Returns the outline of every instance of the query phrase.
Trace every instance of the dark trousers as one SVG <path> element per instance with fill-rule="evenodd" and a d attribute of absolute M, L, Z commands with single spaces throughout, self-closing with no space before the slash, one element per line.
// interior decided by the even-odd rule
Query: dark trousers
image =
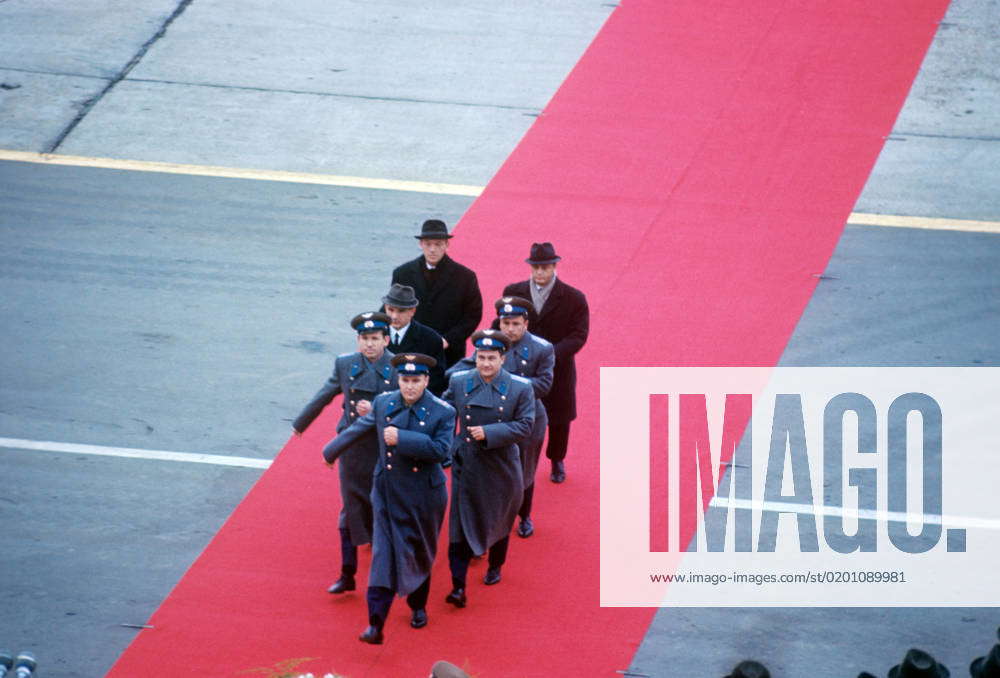
<path fill-rule="evenodd" d="M 522 504 L 517 515 L 522 519 L 530 517 L 533 501 L 533 497 L 535 486 L 533 482 L 531 485 L 524 490 Z"/>
<path fill-rule="evenodd" d="M 357 571 L 357 548 L 351 541 L 348 528 L 339 528 L 341 544 L 342 560 L 342 574 L 353 576 Z"/>
<path fill-rule="evenodd" d="M 366 595 L 369 613 L 369 623 L 381 631 L 387 618 L 396 593 L 391 588 L 369 586 Z M 407 604 L 413 610 L 425 609 L 429 594 L 430 586 L 430 576 L 428 576 L 421 585 L 407 596 Z"/>
<path fill-rule="evenodd" d="M 566 458 L 571 421 L 558 421 L 550 418 L 548 426 L 548 441 L 546 449 L 546 456 L 553 461 L 561 461 Z"/>
<path fill-rule="evenodd" d="M 453 584 L 453 588 L 465 588 L 467 573 L 470 561 L 474 555 L 467 541 L 463 537 L 463 541 L 449 543 L 448 555 Z M 499 568 L 505 563 L 509 544 L 509 536 L 507 536 L 492 545 L 489 550 L 488 558 L 489 568 Z"/>

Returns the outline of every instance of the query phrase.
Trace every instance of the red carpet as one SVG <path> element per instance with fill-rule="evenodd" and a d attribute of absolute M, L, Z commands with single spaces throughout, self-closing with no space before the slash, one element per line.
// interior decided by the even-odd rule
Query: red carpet
<path fill-rule="evenodd" d="M 335 598 L 324 593 L 337 565 L 335 474 L 322 468 L 318 451 L 333 423 L 326 415 L 305 440 L 290 443 L 183 579 L 110 673 L 114 676 L 172 676 L 192 672 L 223 676 L 337 672 L 352 678 L 422 676 L 439 657 L 467 666 L 479 678 L 538 676 L 611 676 L 628 665 L 655 610 L 598 608 L 597 386 L 600 365 L 775 365 L 826 263 L 900 107 L 948 2 L 874 3 L 858 0 L 746 2 L 693 0 L 626 0 L 611 18 L 557 95 L 458 227 L 452 254 L 477 270 L 488 303 L 505 283 L 528 276 L 523 260 L 532 241 L 551 240 L 564 259 L 558 273 L 588 294 L 592 313 L 592 338 L 579 359 L 581 419 L 574 425 L 566 484 L 556 487 L 540 475 L 535 538 L 515 541 L 500 586 L 471 585 L 469 608 L 457 612 L 441 602 L 448 586 L 446 558 L 439 554 L 426 630 L 409 630 L 406 605 L 396 602 L 384 647 L 366 647 L 355 639 L 366 622 L 362 593 Z"/>

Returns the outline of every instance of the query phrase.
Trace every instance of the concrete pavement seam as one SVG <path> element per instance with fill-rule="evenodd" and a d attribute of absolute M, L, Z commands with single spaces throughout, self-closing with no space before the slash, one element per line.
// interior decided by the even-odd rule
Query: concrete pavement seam
<path fill-rule="evenodd" d="M 898 131 L 894 131 L 887 139 L 894 140 L 900 140 L 896 137 L 912 137 L 921 138 L 944 139 L 964 140 L 993 142 L 1000 141 L 1000 137 L 990 136 L 960 135 L 938 134 Z"/>
<path fill-rule="evenodd" d="M 45 152 L 50 153 L 55 152 L 72 131 L 77 127 L 99 101 L 127 76 L 130 71 L 139 63 L 154 43 L 164 35 L 171 24 L 176 19 L 183 13 L 193 0 L 180 0 L 179 4 L 153 35 L 145 42 L 120 71 L 98 94 L 84 102 L 76 116 L 48 147 Z"/>
<path fill-rule="evenodd" d="M 126 78 L 130 82 L 138 82 L 224 89 L 291 94 L 358 99 L 366 100 L 396 102 L 487 108 L 492 108 L 510 110 L 529 111 L 533 113 L 539 113 L 540 109 L 532 107 L 497 104 L 440 100 L 355 94 L 261 87 L 242 85 L 231 85 L 212 83 L 188 82 L 146 78 Z"/>

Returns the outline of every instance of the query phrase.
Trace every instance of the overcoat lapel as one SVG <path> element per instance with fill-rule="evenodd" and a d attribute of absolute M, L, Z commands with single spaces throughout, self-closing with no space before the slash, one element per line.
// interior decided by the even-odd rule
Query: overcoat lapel
<path fill-rule="evenodd" d="M 427 297 L 427 303 L 432 301 L 444 290 L 449 288 L 450 280 L 456 268 L 451 260 L 446 253 L 437 266 L 438 272 L 437 278 L 432 289 L 426 291 Z M 423 282 L 423 276 L 421 270 L 421 279 Z M 417 298 L 423 299 L 422 296 Z"/>
<path fill-rule="evenodd" d="M 411 262 L 412 268 L 415 273 L 412 277 L 415 294 L 418 300 L 425 300 L 427 293 L 426 280 L 423 274 L 423 268 L 426 266 L 424 257 L 422 255 L 415 260 Z"/>
<path fill-rule="evenodd" d="M 560 298 L 561 298 L 564 292 L 564 284 L 557 277 L 553 287 L 553 288 L 548 298 L 545 302 L 540 313 L 538 315 L 539 319 L 543 318 L 550 314 L 554 308 L 558 307 Z"/>

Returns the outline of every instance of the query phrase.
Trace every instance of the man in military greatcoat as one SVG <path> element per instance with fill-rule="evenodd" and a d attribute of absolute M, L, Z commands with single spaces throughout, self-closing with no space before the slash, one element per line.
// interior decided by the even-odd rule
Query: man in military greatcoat
<path fill-rule="evenodd" d="M 544 401 L 549 421 L 546 455 L 551 461 L 551 482 L 562 483 L 566 477 L 564 460 L 566 456 L 571 422 L 576 418 L 576 377 L 575 354 L 585 345 L 589 332 L 589 309 L 585 295 L 556 276 L 556 265 L 561 259 L 550 242 L 532 244 L 527 262 L 531 267 L 531 279 L 505 286 L 503 296 L 518 296 L 531 300 L 536 312 L 531 319 L 531 332 L 553 344 L 556 359 L 552 387 Z"/>
<path fill-rule="evenodd" d="M 406 596 L 411 612 L 411 627 L 420 628 L 427 624 L 426 603 L 430 588 L 430 574 L 448 501 L 445 476 L 440 463 L 448 458 L 454 434 L 455 410 L 427 390 L 430 369 L 436 365 L 433 358 L 419 354 L 399 354 L 391 360 L 398 373 L 399 390 L 378 395 L 367 414 L 356 420 L 325 447 L 323 457 L 330 464 L 343 454 L 345 459 L 360 452 L 359 445 L 374 430 L 378 443 L 378 458 L 373 479 L 372 500 L 374 511 L 373 553 L 367 593 L 369 625 L 358 639 L 366 643 L 379 644 L 383 642 L 383 629 L 395 594 Z"/>
<path fill-rule="evenodd" d="M 412 287 L 394 282 L 389 291 L 382 299 L 386 314 L 391 318 L 389 350 L 394 354 L 407 353 L 420 353 L 434 358 L 438 362 L 431 370 L 429 388 L 434 395 L 440 396 L 446 387 L 444 372 L 445 368 L 445 359 L 442 338 L 436 331 L 414 319 L 419 302 Z"/>
<path fill-rule="evenodd" d="M 524 495 L 518 514 L 520 519 L 517 531 L 518 536 L 525 538 L 530 537 L 534 531 L 531 515 L 535 485 L 535 474 L 548 422 L 547 412 L 543 400 L 552 387 L 555 358 L 552 344 L 529 331 L 529 317 L 534 311 L 532 303 L 525 298 L 508 296 L 498 300 L 494 303 L 499 320 L 499 328 L 512 344 L 505 355 L 504 368 L 511 373 L 531 381 L 535 398 L 535 417 L 530 436 L 519 442 L 520 456 L 524 480 Z"/>
<path fill-rule="evenodd" d="M 436 219 L 424 221 L 420 234 L 415 236 L 419 242 L 422 255 L 397 267 L 393 272 L 391 282 L 407 285 L 413 288 L 420 303 L 414 316 L 417 321 L 432 328 L 442 336 L 446 359 L 446 367 L 455 363 L 464 356 L 465 342 L 482 320 L 482 299 L 476 274 L 470 269 L 452 260 L 447 254 L 449 242 L 453 236 L 448 233 L 445 223 Z"/>
<path fill-rule="evenodd" d="M 496 325 L 512 343 L 503 360 L 503 368 L 512 374 L 528 379 L 532 384 L 535 397 L 535 420 L 529 437 L 518 443 L 524 479 L 524 497 L 518 513 L 520 519 L 517 531 L 518 536 L 526 538 L 535 533 L 531 516 L 533 501 L 535 474 L 548 422 L 545 407 L 541 399 L 547 395 L 552 385 L 555 360 L 552 344 L 528 331 L 529 316 L 535 313 L 530 300 L 519 297 L 503 297 L 494 303 L 497 314 Z M 449 369 L 447 377 L 460 371 L 475 368 L 475 354 L 464 358 Z"/>
<path fill-rule="evenodd" d="M 464 608 L 467 602 L 466 577 L 471 558 L 489 551 L 489 567 L 484 582 L 488 585 L 499 583 L 509 541 L 509 535 L 522 500 L 524 480 L 517 443 L 530 435 L 534 419 L 535 401 L 531 382 L 508 372 L 502 366 L 503 357 L 509 346 L 509 341 L 500 331 L 489 329 L 472 334 L 472 343 L 476 350 L 476 369 L 453 374 L 443 398 L 455 407 L 458 419 L 458 430 L 453 447 L 452 493 L 449 518 L 449 560 L 453 588 L 446 598 L 447 603 Z"/>
<path fill-rule="evenodd" d="M 387 315 L 377 312 L 367 312 L 354 317 L 350 324 L 357 332 L 358 352 L 342 354 L 336 358 L 332 375 L 293 422 L 293 432 L 300 436 L 338 394 L 344 393 L 342 415 L 337 425 L 337 431 L 343 431 L 353 422 L 370 411 L 372 401 L 376 395 L 396 388 L 396 375 L 391 363 L 392 353 L 386 350 L 390 320 Z M 372 478 L 378 451 L 375 436 L 368 436 L 358 443 L 358 452 L 340 464 L 339 473 L 342 507 L 338 522 L 341 541 L 342 562 L 340 578 L 327 590 L 331 593 L 337 594 L 356 589 L 354 577 L 357 570 L 357 546 L 370 542 L 373 518 L 370 497 Z"/>

